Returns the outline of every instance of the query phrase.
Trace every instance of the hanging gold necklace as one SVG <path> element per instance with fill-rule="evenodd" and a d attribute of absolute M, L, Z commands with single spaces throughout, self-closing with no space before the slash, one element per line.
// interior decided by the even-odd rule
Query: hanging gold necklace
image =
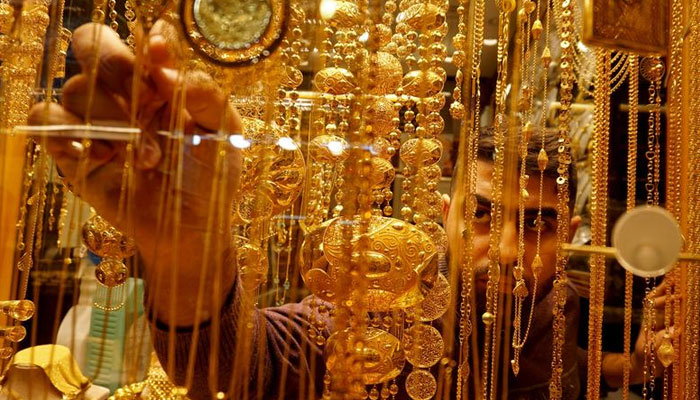
<path fill-rule="evenodd" d="M 692 67 L 684 67 L 683 72 L 688 78 L 679 84 L 687 87 L 688 96 L 680 96 L 681 88 L 671 94 L 679 99 L 675 107 L 670 110 L 675 119 L 680 119 L 683 115 L 680 99 L 689 99 L 688 116 L 688 123 L 685 132 L 688 142 L 688 168 L 687 175 L 693 184 L 689 184 L 688 199 L 692 199 L 688 206 L 688 215 L 686 225 L 688 229 L 687 235 L 688 251 L 700 252 L 700 205 L 697 200 L 700 196 L 700 186 L 696 183 L 700 173 L 700 154 L 697 150 L 700 145 L 700 138 L 696 133 L 700 127 L 700 97 L 698 96 L 700 88 L 700 76 L 693 72 Z M 700 342 L 700 273 L 698 262 L 688 263 L 687 270 L 687 296 L 685 300 L 688 308 L 685 318 L 684 344 L 686 349 L 694 349 L 686 352 L 685 371 L 685 395 L 693 399 L 697 399 L 700 392 L 699 384 L 700 374 L 698 370 L 700 361 L 698 352 L 694 351 Z M 679 64 L 682 60 L 684 65 L 695 66 L 700 60 L 700 17 L 697 12 L 687 12 L 689 19 L 684 26 L 682 22 L 683 5 L 687 4 L 688 10 L 696 10 L 700 3 L 696 0 L 688 3 L 673 1 L 673 23 L 672 28 L 673 38 L 678 40 L 676 56 L 689 54 L 689 61 L 676 59 Z M 681 74 L 672 76 L 673 79 L 681 79 Z M 682 50 L 683 43 L 689 43 L 688 47 Z M 681 31 L 685 35 L 681 43 Z M 685 26 L 691 27 L 686 31 Z"/>
<path fill-rule="evenodd" d="M 592 246 L 606 246 L 607 206 L 607 190 L 610 106 L 610 52 L 598 48 L 596 58 L 595 119 L 593 161 L 593 183 L 591 195 L 591 226 Z M 590 261 L 590 307 L 589 328 L 587 397 L 592 399 L 599 398 L 602 352 L 602 327 L 604 307 L 605 275 L 605 257 L 601 255 L 592 255 Z"/>
<path fill-rule="evenodd" d="M 461 186 L 465 201 L 463 215 L 465 229 L 462 239 L 462 258 L 459 262 L 459 277 L 461 281 L 459 315 L 459 348 L 457 376 L 456 399 L 461 400 L 464 396 L 468 398 L 468 380 L 470 369 L 468 364 L 469 354 L 469 338 L 473 330 L 471 302 L 473 275 L 473 260 L 472 255 L 473 241 L 473 220 L 475 205 L 473 194 L 475 189 L 476 163 L 475 155 L 479 133 L 480 112 L 479 74 L 483 42 L 484 0 L 477 0 L 472 7 L 473 13 L 471 41 L 467 44 L 467 38 L 470 37 L 465 20 L 468 2 L 462 0 L 457 10 L 459 17 L 458 33 L 453 39 L 454 48 L 453 61 L 458 69 L 455 89 L 453 94 L 454 100 L 449 112 L 456 119 L 468 118 L 462 126 L 462 139 L 464 143 L 462 157 L 458 160 L 464 167 L 459 170 L 459 175 L 455 177 Z M 466 108 L 462 103 L 463 73 L 466 66 L 466 54 L 472 54 L 470 77 L 470 91 Z M 470 52 L 465 54 L 466 49 Z"/>
<path fill-rule="evenodd" d="M 543 92 L 542 103 L 542 112 L 539 123 L 541 136 L 540 151 L 538 155 L 538 167 L 540 171 L 539 182 L 539 188 L 536 249 L 531 268 L 533 275 L 531 305 L 526 328 L 523 335 L 522 330 L 522 307 L 528 292 L 523 275 L 524 266 L 525 201 L 530 197 L 526 189 L 528 180 L 526 172 L 526 161 L 528 150 L 528 143 L 534 132 L 532 121 L 534 104 L 532 100 L 534 93 L 536 66 L 541 59 L 538 49 L 539 40 L 543 30 L 543 25 L 539 18 L 541 5 L 538 1 L 536 10 L 533 9 L 534 3 L 526 3 L 523 8 L 529 19 L 533 10 L 536 16 L 531 28 L 524 32 L 525 42 L 529 42 L 529 33 L 534 40 L 534 48 L 530 49 L 528 53 L 522 52 L 527 56 L 525 64 L 526 68 L 524 76 L 528 78 L 528 83 L 523 89 L 523 96 L 521 100 L 521 111 L 525 111 L 526 121 L 522 127 L 521 159 L 519 183 L 520 187 L 518 202 L 519 213 L 518 262 L 513 271 L 515 285 L 513 292 L 515 300 L 513 328 L 513 357 L 511 364 L 514 375 L 518 375 L 520 353 L 528 337 L 533 318 L 536 299 L 539 276 L 543 266 L 540 255 L 541 231 L 541 218 L 544 172 L 548 163 L 548 156 L 544 149 L 546 128 L 549 57 L 542 63 L 542 88 Z M 544 49 L 548 53 L 549 17 L 549 1 L 545 5 L 545 22 L 546 30 L 544 38 Z"/>
<path fill-rule="evenodd" d="M 645 57 L 640 64 L 640 71 L 642 76 L 649 81 L 649 103 L 651 108 L 648 121 L 647 150 L 645 154 L 647 160 L 646 199 L 648 205 L 659 205 L 660 157 L 660 142 L 659 137 L 661 132 L 660 119 L 660 87 L 665 68 L 661 59 L 654 57 Z M 646 317 L 644 321 L 643 331 L 646 338 L 644 364 L 644 386 L 642 394 L 645 399 L 650 392 L 652 397 L 655 390 L 656 364 L 656 351 L 654 343 L 655 321 L 655 308 L 653 304 L 645 299 L 653 289 L 654 281 L 648 278 L 646 284 L 644 310 Z M 664 347 L 668 349 L 670 342 L 667 337 Z M 649 377 L 648 391 L 646 385 L 647 377 Z"/>
<path fill-rule="evenodd" d="M 572 92 L 575 81 L 573 68 L 574 46 L 572 41 L 574 32 L 572 11 L 575 2 L 568 0 L 561 2 L 561 15 L 559 19 L 561 23 L 557 25 L 559 36 L 561 40 L 560 83 L 559 91 L 561 107 L 559 118 L 558 140 L 560 144 L 558 176 L 557 181 L 557 253 L 553 288 L 554 294 L 553 311 L 552 374 L 549 389 L 551 399 L 560 399 L 562 395 L 562 389 L 561 376 L 563 372 L 563 364 L 562 355 L 565 338 L 566 324 L 564 311 L 567 297 L 567 278 L 566 271 L 567 257 L 562 250 L 562 245 L 569 241 L 570 212 L 569 207 L 569 165 L 572 161 L 569 149 L 571 144 L 570 131 Z M 542 57 L 544 63 L 550 57 L 549 53 L 546 48 Z"/>
<path fill-rule="evenodd" d="M 500 3 L 499 16 L 499 31 L 497 57 L 496 106 L 494 126 L 494 138 L 495 158 L 493 163 L 491 216 L 490 231 L 488 281 L 486 291 L 486 310 L 482 315 L 482 320 L 485 325 L 483 362 L 482 369 L 482 395 L 483 399 L 495 398 L 495 361 L 498 331 L 493 325 L 497 320 L 499 294 L 498 289 L 500 277 L 500 253 L 499 249 L 502 225 L 502 205 L 504 162 L 506 105 L 507 60 L 509 36 L 509 15 L 514 10 L 516 5 L 514 0 L 505 0 Z"/>
<path fill-rule="evenodd" d="M 629 65 L 630 75 L 628 90 L 629 105 L 628 126 L 627 184 L 626 205 L 627 210 L 634 208 L 636 204 L 636 179 L 637 145 L 638 111 L 639 81 L 639 72 L 638 59 L 635 54 L 630 54 L 628 59 Z M 624 400 L 629 400 L 630 370 L 630 356 L 632 309 L 633 287 L 633 274 L 629 271 L 625 271 L 624 319 L 623 357 L 626 361 L 623 366 L 623 378 L 622 395 Z"/>
<path fill-rule="evenodd" d="M 473 11 L 474 15 L 470 46 L 470 51 L 472 55 L 470 77 L 470 93 L 467 111 L 467 118 L 463 127 L 465 131 L 462 164 L 466 167 L 461 171 L 463 179 L 462 184 L 464 196 L 464 208 L 463 213 L 465 228 L 462 239 L 463 252 L 460 262 L 460 276 L 461 280 L 460 303 L 458 372 L 456 395 L 456 399 L 469 398 L 468 384 L 470 372 L 469 361 L 469 340 L 473 330 L 472 314 L 473 259 L 472 255 L 473 241 L 473 219 L 476 208 L 476 203 L 474 195 L 476 187 L 478 142 L 480 130 L 480 67 L 483 44 L 484 16 L 485 5 L 483 0 L 477 0 L 474 4 Z M 469 36 L 466 30 L 455 37 L 455 47 L 465 47 L 460 42 L 465 43 Z M 452 113 L 459 115 L 460 106 L 456 106 L 457 111 Z"/>
<path fill-rule="evenodd" d="M 676 0 L 672 0 L 670 4 L 671 22 L 669 32 L 669 38 L 670 48 L 668 60 L 669 72 L 667 98 L 667 141 L 666 206 L 682 227 L 682 191 L 681 182 L 683 178 L 683 125 L 681 120 L 682 116 L 682 53 L 683 33 L 682 12 L 683 2 Z M 674 354 L 672 380 L 672 393 L 681 393 L 681 381 L 697 383 L 698 378 L 697 363 L 690 365 L 695 367 L 695 371 L 687 370 L 684 380 L 680 378 L 683 374 L 681 367 L 680 351 L 675 351 Z M 674 293 L 679 297 L 683 296 L 683 285 L 681 281 L 684 274 L 683 268 L 688 268 L 684 265 L 680 268 L 674 268 Z M 673 323 L 683 326 L 682 312 L 683 302 L 676 299 L 673 303 Z M 673 347 L 678 350 L 682 348 L 680 339 L 676 336 L 673 340 Z M 694 300 L 688 299 L 688 304 L 695 308 Z M 694 392 L 686 390 L 686 394 L 698 393 L 697 385 Z M 694 358 L 689 354 L 686 358 Z M 690 331 L 687 326 L 686 332 Z"/>

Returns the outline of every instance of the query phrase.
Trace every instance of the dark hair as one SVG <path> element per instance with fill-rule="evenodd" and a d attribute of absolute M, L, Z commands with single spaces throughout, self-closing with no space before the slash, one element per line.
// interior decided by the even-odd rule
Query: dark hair
<path fill-rule="evenodd" d="M 532 135 L 528 143 L 527 155 L 525 162 L 527 171 L 539 174 L 538 155 L 542 146 L 542 137 L 544 134 L 544 149 L 548 157 L 548 162 L 544 172 L 545 176 L 555 179 L 559 177 L 559 149 L 560 145 L 558 135 L 558 131 L 553 129 L 536 129 Z M 478 158 L 491 162 L 493 162 L 495 151 L 494 134 L 495 129 L 492 127 L 488 127 L 481 130 L 478 143 L 477 154 Z M 573 213 L 577 190 L 577 185 L 578 181 L 575 163 L 572 156 L 572 161 L 568 166 L 567 170 L 568 174 L 570 199 L 569 204 L 570 213 Z M 521 139 L 521 132 L 518 132 L 517 142 L 520 143 Z M 456 170 L 453 174 L 453 183 L 456 176 Z M 460 163 L 458 162 L 455 170 L 458 168 Z"/>

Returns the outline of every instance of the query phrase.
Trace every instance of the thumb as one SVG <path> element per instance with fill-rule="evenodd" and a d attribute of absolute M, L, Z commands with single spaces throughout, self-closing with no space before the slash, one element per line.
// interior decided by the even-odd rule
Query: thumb
<path fill-rule="evenodd" d="M 149 72 L 159 94 L 164 99 L 172 104 L 178 104 L 176 97 L 181 90 L 185 90 L 184 107 L 197 125 L 212 131 L 221 131 L 229 133 L 242 131 L 241 118 L 237 112 L 229 103 L 226 95 L 211 76 L 202 71 L 178 70 L 175 66 L 177 61 L 173 59 L 174 50 L 168 43 L 167 27 L 163 26 L 154 33 L 149 39 Z"/>

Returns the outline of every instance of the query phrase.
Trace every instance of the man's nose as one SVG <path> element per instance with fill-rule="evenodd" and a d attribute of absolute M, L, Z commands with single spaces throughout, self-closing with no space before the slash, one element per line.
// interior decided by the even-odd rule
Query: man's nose
<path fill-rule="evenodd" d="M 501 266 L 505 267 L 507 265 L 514 265 L 518 259 L 518 238 L 516 226 L 514 221 L 504 223 L 502 231 L 499 250 L 500 262 Z"/>

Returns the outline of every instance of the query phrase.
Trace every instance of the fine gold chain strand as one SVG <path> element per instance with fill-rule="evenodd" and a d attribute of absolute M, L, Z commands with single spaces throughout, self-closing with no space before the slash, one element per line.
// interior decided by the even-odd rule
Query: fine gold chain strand
<path fill-rule="evenodd" d="M 607 173 L 610 111 L 609 80 L 610 53 L 606 50 L 598 49 L 596 56 L 595 119 L 593 158 L 593 183 L 591 195 L 591 226 L 592 246 L 606 246 L 607 194 Z M 588 366 L 587 399 L 600 399 L 601 356 L 602 346 L 602 330 L 605 283 L 605 257 L 601 255 L 593 255 L 590 259 L 590 289 L 588 359 Z"/>
<path fill-rule="evenodd" d="M 565 340 L 566 326 L 566 317 L 564 313 L 567 295 L 567 275 L 566 270 L 567 256 L 562 250 L 563 244 L 568 242 L 569 238 L 570 215 L 569 204 L 569 179 L 568 175 L 569 165 L 572 161 L 569 150 L 571 142 L 570 131 L 572 93 L 575 82 L 573 67 L 575 52 L 572 38 L 575 33 L 573 19 L 574 1 L 563 1 L 560 6 L 562 9 L 560 18 L 555 18 L 561 48 L 560 65 L 561 70 L 559 92 L 561 107 L 559 118 L 558 140 L 560 145 L 559 152 L 559 174 L 557 181 L 557 253 L 553 286 L 554 294 L 552 332 L 553 337 L 552 344 L 551 378 L 549 386 L 550 399 L 554 400 L 561 399 L 563 394 L 561 378 L 563 371 L 562 351 Z M 558 3 L 552 3 L 552 8 L 556 17 Z M 547 56 L 546 52 L 543 57 Z"/>
<path fill-rule="evenodd" d="M 636 180 L 638 113 L 639 79 L 639 72 L 638 59 L 635 54 L 630 54 L 628 60 L 629 64 L 630 76 L 628 91 L 629 103 L 628 126 L 628 145 L 627 168 L 627 188 L 626 207 L 629 211 L 636 206 Z M 622 394 L 623 400 L 629 400 L 630 370 L 631 321 L 632 317 L 633 277 L 632 272 L 626 271 L 625 276 L 624 321 L 624 340 L 623 349 L 625 362 L 623 366 L 623 379 Z"/>

